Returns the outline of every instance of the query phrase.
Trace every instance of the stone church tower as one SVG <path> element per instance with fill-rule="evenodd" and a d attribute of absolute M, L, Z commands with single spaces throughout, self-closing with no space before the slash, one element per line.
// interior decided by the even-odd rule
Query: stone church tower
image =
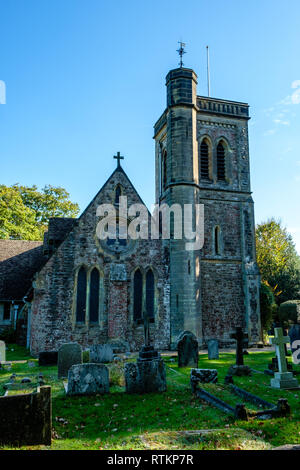
<path fill-rule="evenodd" d="M 163 241 L 169 251 L 170 265 L 170 312 L 171 346 L 175 346 L 178 335 L 184 330 L 189 330 L 196 334 L 201 345 L 211 338 L 217 338 L 225 346 L 231 342 L 230 333 L 236 326 L 241 326 L 249 333 L 249 344 L 255 344 L 260 340 L 259 273 L 256 263 L 254 211 L 250 187 L 248 136 L 249 107 L 243 103 L 197 96 L 197 76 L 193 70 L 181 67 L 170 71 L 166 77 L 167 97 L 167 108 L 154 126 L 156 146 L 156 202 L 160 204 L 204 204 L 204 248 L 197 251 L 185 251 L 185 239 Z"/>
<path fill-rule="evenodd" d="M 156 204 L 170 208 L 178 205 L 180 223 L 185 215 L 185 205 L 204 207 L 203 247 L 187 251 L 186 239 L 178 237 L 176 231 L 178 216 L 171 211 L 171 237 L 153 239 L 152 232 L 143 239 L 123 239 L 119 232 L 116 238 L 99 239 L 97 229 L 101 217 L 97 209 L 107 203 L 114 208 L 118 221 L 128 227 L 134 218 L 131 214 L 121 215 L 122 196 L 126 196 L 129 207 L 143 202 L 121 165 L 119 153 L 117 167 L 78 219 L 52 218 L 43 242 L 0 240 L 0 327 L 9 325 L 19 309 L 27 326 L 27 343 L 35 356 L 41 351 L 57 350 L 63 343 L 74 341 L 85 347 L 95 344 L 110 343 L 117 350 L 139 351 L 144 341 L 144 318 L 146 312 L 149 319 L 151 340 L 156 349 L 174 349 L 179 335 L 186 330 L 193 331 L 202 347 L 210 339 L 218 339 L 221 347 L 232 345 L 231 333 L 240 326 L 248 333 L 250 345 L 260 342 L 259 274 L 256 262 L 254 212 L 250 186 L 248 136 L 249 107 L 244 103 L 197 96 L 197 76 L 193 70 L 182 67 L 169 72 L 166 79 L 167 107 L 154 126 L 156 187 Z"/>

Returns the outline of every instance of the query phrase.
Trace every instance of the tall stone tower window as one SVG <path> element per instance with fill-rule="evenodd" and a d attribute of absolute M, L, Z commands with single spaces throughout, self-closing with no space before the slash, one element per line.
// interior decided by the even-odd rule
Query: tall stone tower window
<path fill-rule="evenodd" d="M 214 243 L 214 254 L 217 255 L 221 255 L 221 233 L 219 225 L 214 228 L 214 235 L 213 233 Z"/>
<path fill-rule="evenodd" d="M 167 182 L 167 153 L 165 149 L 162 154 L 162 169 L 161 174 L 162 172 L 162 188 L 163 192 L 166 188 Z"/>
<path fill-rule="evenodd" d="M 217 179 L 220 181 L 225 181 L 226 179 L 226 153 L 224 144 L 222 141 L 218 143 L 217 150 Z"/>
<path fill-rule="evenodd" d="M 154 279 L 154 275 L 151 269 L 150 268 L 147 272 L 146 277 L 146 308 L 147 314 L 152 322 L 154 319 L 154 298 L 155 290 Z"/>
<path fill-rule="evenodd" d="M 99 300 L 100 280 L 100 276 L 99 272 L 97 268 L 94 268 L 91 273 L 90 278 L 90 284 L 89 307 L 89 315 L 90 323 L 98 323 L 99 317 Z"/>
<path fill-rule="evenodd" d="M 79 323 L 83 323 L 85 322 L 86 310 L 86 304 L 87 282 L 87 275 L 85 267 L 81 267 L 78 272 L 77 280 L 77 284 L 76 307 L 76 322 Z"/>
<path fill-rule="evenodd" d="M 142 313 L 143 285 L 143 277 L 141 272 L 140 269 L 137 269 L 134 274 L 133 287 L 134 292 L 133 297 L 133 317 L 134 321 L 139 322 L 143 321 L 142 320 Z"/>
<path fill-rule="evenodd" d="M 210 179 L 210 147 L 209 143 L 207 139 L 203 139 L 200 146 L 200 165 L 201 179 L 208 180 Z"/>

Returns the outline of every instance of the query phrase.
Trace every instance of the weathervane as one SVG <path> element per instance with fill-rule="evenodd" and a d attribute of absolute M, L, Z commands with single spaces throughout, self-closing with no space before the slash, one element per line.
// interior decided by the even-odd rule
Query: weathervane
<path fill-rule="evenodd" d="M 184 65 L 182 60 L 183 54 L 184 54 L 187 52 L 183 49 L 186 47 L 186 43 L 184 43 L 180 41 L 179 40 L 180 47 L 177 51 L 179 54 L 180 58 L 180 62 L 179 63 L 181 69 L 183 66 Z"/>

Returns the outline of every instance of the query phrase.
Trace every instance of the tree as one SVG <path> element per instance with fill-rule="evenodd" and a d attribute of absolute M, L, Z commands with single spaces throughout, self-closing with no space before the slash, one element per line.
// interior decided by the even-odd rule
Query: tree
<path fill-rule="evenodd" d="M 272 218 L 266 222 L 258 225 L 256 229 L 256 238 L 257 260 L 259 266 L 262 279 L 266 283 L 271 287 L 275 295 L 276 301 L 279 304 L 287 300 L 300 298 L 300 258 L 296 251 L 291 235 L 287 232 L 286 228 L 282 227 L 282 223 Z"/>
<path fill-rule="evenodd" d="M 19 192 L 19 191 L 12 187 L 7 187 L 3 185 L 0 185 L 0 239 L 16 239 L 37 240 L 41 239 L 41 233 L 39 228 L 37 225 L 34 211 L 25 205 Z"/>
<path fill-rule="evenodd" d="M 0 238 L 12 238 L 32 240 L 41 240 L 46 229 L 50 217 L 76 217 L 79 212 L 79 205 L 71 202 L 69 198 L 69 194 L 64 188 L 47 185 L 39 191 L 36 185 L 29 187 L 16 184 L 8 188 L 1 184 L 0 201 L 0 207 L 2 207 L 2 212 L 0 212 Z"/>

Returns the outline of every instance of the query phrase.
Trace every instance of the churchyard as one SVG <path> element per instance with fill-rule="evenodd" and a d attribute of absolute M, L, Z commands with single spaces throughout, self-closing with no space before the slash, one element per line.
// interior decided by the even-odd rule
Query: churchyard
<path fill-rule="evenodd" d="M 5 385 L 11 381 L 11 376 L 15 373 L 15 384 L 21 383 L 24 378 L 30 379 L 31 383 L 24 383 L 21 390 L 17 390 L 20 386 L 8 391 L 8 396 L 23 393 L 30 393 L 34 387 L 40 385 L 51 386 L 52 402 L 52 445 L 26 445 L 23 449 L 154 449 L 230 449 L 234 450 L 253 449 L 265 450 L 288 444 L 300 444 L 300 390 L 283 390 L 270 387 L 271 377 L 263 373 L 276 353 L 267 348 L 257 352 L 250 349 L 244 357 L 244 363 L 253 370 L 250 376 L 234 376 L 234 384 L 270 403 L 276 405 L 278 399 L 283 398 L 287 399 L 292 413 L 285 417 L 264 419 L 259 417 L 249 417 L 248 421 L 236 419 L 231 415 L 200 399 L 192 391 L 190 383 L 191 366 L 179 368 L 176 355 L 166 354 L 162 356 L 166 371 L 167 388 L 166 392 L 150 393 L 125 393 L 124 371 L 126 364 L 135 364 L 137 354 L 128 356 L 120 354 L 122 361 L 105 364 L 109 370 L 109 393 L 86 396 L 67 395 L 65 389 L 65 378 L 58 378 L 58 366 L 39 366 L 38 360 L 31 357 L 25 349 L 15 345 L 8 345 L 6 353 L 6 364 L 0 371 L 0 396 L 5 394 Z M 223 384 L 230 366 L 236 363 L 236 353 L 220 352 L 218 359 L 208 359 L 208 354 L 199 354 L 198 369 L 216 369 L 218 374 L 218 383 L 201 383 L 201 389 L 218 398 L 234 408 L 238 403 L 245 403 L 249 412 L 261 411 L 261 407 L 257 404 L 247 402 L 232 393 L 228 385 Z M 300 366 L 293 365 L 293 370 L 300 373 Z M 14 447 L 3 446 L 4 450 Z"/>

